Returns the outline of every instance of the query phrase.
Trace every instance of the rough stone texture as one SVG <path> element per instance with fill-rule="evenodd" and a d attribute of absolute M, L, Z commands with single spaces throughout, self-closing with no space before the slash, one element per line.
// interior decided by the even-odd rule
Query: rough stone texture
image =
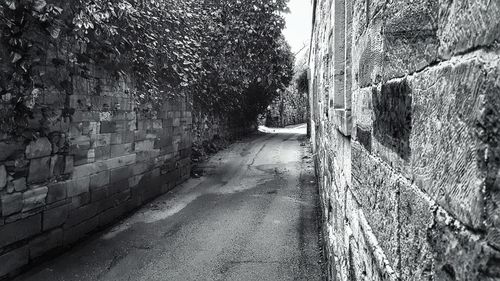
<path fill-rule="evenodd" d="M 57 227 L 63 224 L 66 220 L 68 216 L 69 209 L 69 205 L 65 204 L 43 212 L 43 231 L 49 230 L 53 228 Z"/>
<path fill-rule="evenodd" d="M 50 172 L 50 163 L 51 157 L 44 157 L 42 158 L 32 159 L 30 162 L 29 170 L 28 183 L 38 183 L 46 181 L 51 177 Z"/>
<path fill-rule="evenodd" d="M 41 232 L 41 215 L 39 214 L 33 216 L 10 223 L 5 225 L 0 228 L 0 237 L 3 237 L 0 241 L 0 248 L 10 244 L 33 236 Z"/>
<path fill-rule="evenodd" d="M 27 188 L 26 178 L 24 177 L 16 179 L 11 182 L 13 186 L 13 189 L 17 192 L 22 192 L 26 190 Z"/>
<path fill-rule="evenodd" d="M 500 278 L 500 92 L 500 48 L 497 41 L 500 34 L 499 1 L 439 0 L 413 1 L 354 0 L 317 0 L 315 4 L 315 18 L 310 61 L 310 98 L 312 137 L 322 204 L 323 228 L 330 280 L 496 280 Z M 347 133 L 341 119 L 333 118 L 330 100 L 340 95 L 335 86 L 340 80 L 332 77 L 330 73 L 338 73 L 337 63 L 344 67 L 345 84 L 338 87 L 352 90 L 343 96 L 352 96 L 352 105 L 344 104 L 345 111 L 352 108 L 352 129 Z M 344 25 L 346 34 L 352 33 L 352 41 L 330 42 L 330 34 L 341 32 L 335 24 Z M 331 49 L 351 50 L 351 55 L 335 52 Z"/>
<path fill-rule="evenodd" d="M 22 210 L 23 206 L 23 194 L 21 193 L 16 193 L 12 194 L 5 194 L 0 197 L 2 209 L 2 216 L 4 216 L 5 217 L 18 212 Z"/>
<path fill-rule="evenodd" d="M 440 55 L 444 58 L 449 58 L 453 55 L 472 49 L 479 47 L 486 47 L 495 41 L 500 39 L 500 24 L 498 17 L 500 10 L 500 2 L 496 1 L 482 0 L 471 1 L 467 0 L 446 1 L 440 0 L 440 11 L 438 35 L 440 39 Z"/>
<path fill-rule="evenodd" d="M 0 168 L 0 190 L 1 190 L 6 186 L 7 182 L 7 173 L 4 165 L 1 165 Z"/>
<path fill-rule="evenodd" d="M 38 257 L 53 249 L 55 249 L 62 246 L 63 236 L 63 232 L 60 228 L 55 230 L 39 236 L 32 240 L 29 244 L 29 256 L 31 260 Z"/>
<path fill-rule="evenodd" d="M 4 276 L 15 270 L 28 263 L 29 259 L 29 247 L 22 247 L 0 255 L 0 264 L 2 265 L 0 268 L 0 276 Z"/>
<path fill-rule="evenodd" d="M 392 267 L 397 268 L 400 262 L 399 251 L 398 223 L 399 217 L 399 201 L 400 185 L 397 175 L 388 167 L 381 162 L 372 157 L 357 145 L 353 145 L 352 150 L 352 158 L 357 160 L 352 162 L 353 183 L 352 192 L 370 224 L 372 230 L 379 240 L 380 245 L 386 255 Z M 362 176 L 366 174 L 372 175 L 369 177 Z"/>
<path fill-rule="evenodd" d="M 52 145 L 48 139 L 48 138 L 43 137 L 33 141 L 26 147 L 26 152 L 25 152 L 27 160 L 28 159 L 39 158 L 43 157 L 48 156 L 51 154 L 52 150 Z"/>
<path fill-rule="evenodd" d="M 56 46 L 47 46 L 47 56 L 39 62 L 44 69 L 44 88 L 39 97 L 30 125 L 38 134 L 34 137 L 22 140 L 14 136 L 2 135 L 0 139 L 0 252 L 3 257 L 17 256 L 17 250 L 29 248 L 29 255 L 0 267 L 0 279 L 57 247 L 69 246 L 93 232 L 112 223 L 129 212 L 186 180 L 190 175 L 193 143 L 201 144 L 217 137 L 231 139 L 256 128 L 253 124 L 240 124 L 219 115 L 192 108 L 192 98 L 188 95 L 177 95 L 153 106 L 136 106 L 135 91 L 139 81 L 135 81 L 132 74 L 117 77 L 115 73 L 92 63 L 86 64 L 87 75 L 68 73 L 64 68 L 53 64 L 53 59 L 67 62 L 74 47 L 71 41 L 59 40 Z M 110 111 L 110 105 L 121 105 Z"/>
<path fill-rule="evenodd" d="M 45 204 L 45 200 L 47 196 L 48 191 L 48 187 L 42 187 L 38 188 L 32 189 L 23 193 L 23 207 L 22 211 L 25 212 L 32 210 L 39 207 L 43 207 Z"/>
<path fill-rule="evenodd" d="M 41 61 L 46 73 L 45 87 L 37 103 L 47 111 L 54 111 L 58 118 L 46 118 L 47 114 L 37 111 L 30 123 L 34 130 L 40 129 L 40 123 L 44 126 L 37 138 L 21 140 L 11 136 L 3 136 L 0 140 L 0 254 L 0 279 L 31 261 L 58 247 L 70 245 L 88 234 L 112 223 L 122 216 L 187 179 L 190 174 L 193 120 L 192 115 L 191 96 L 174 98 L 157 105 L 157 110 L 135 108 L 134 87 L 139 82 L 127 75 L 118 78 L 113 73 L 92 64 L 88 65 L 89 77 L 71 76 L 52 64 L 52 58 L 68 58 L 69 42 L 61 42 L 55 47 L 48 47 L 48 57 Z M 117 110 L 109 111 L 109 104 L 121 104 Z M 3 262 L 11 257 L 13 262 Z M 61 83 L 66 85 L 63 90 L 60 86 Z M 214 119 L 222 119 L 214 114 Z"/>

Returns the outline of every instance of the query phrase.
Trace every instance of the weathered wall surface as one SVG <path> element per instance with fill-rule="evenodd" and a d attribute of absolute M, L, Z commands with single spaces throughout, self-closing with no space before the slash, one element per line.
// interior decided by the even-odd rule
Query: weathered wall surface
<path fill-rule="evenodd" d="M 437 1 L 318 0 L 315 4 L 315 19 L 310 63 L 311 81 L 312 134 L 321 192 L 326 243 L 325 247 L 329 260 L 329 276 L 331 280 L 495 280 L 500 278 L 500 193 L 499 182 L 500 148 L 500 44 L 500 1 Z"/>
<path fill-rule="evenodd" d="M 173 98 L 159 107 L 157 111 L 136 109 L 133 92 L 136 81 L 126 76 L 119 78 L 110 71 L 88 64 L 89 70 L 84 76 L 67 73 L 68 68 L 63 66 L 69 63 L 67 50 L 68 46 L 59 46 L 46 60 L 44 67 L 47 88 L 42 90 L 36 101 L 38 105 L 29 126 L 37 134 L 15 138 L 9 135 L 1 135 L 0 143 L 0 279 L 50 251 L 70 245 L 91 232 L 113 222 L 122 215 L 172 188 L 189 177 L 190 165 L 192 115 L 188 97 Z M 9 102 L 8 97 L 3 95 L 3 103 Z"/>

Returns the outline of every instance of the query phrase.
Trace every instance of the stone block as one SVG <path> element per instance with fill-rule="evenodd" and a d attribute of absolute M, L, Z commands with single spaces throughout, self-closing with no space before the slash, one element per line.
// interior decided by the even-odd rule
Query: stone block
<path fill-rule="evenodd" d="M 78 166 L 94 162 L 92 160 L 94 159 L 89 158 L 90 150 L 88 149 L 82 149 L 80 150 L 76 150 L 72 152 L 73 159 L 74 163 L 74 166 Z"/>
<path fill-rule="evenodd" d="M 41 232 L 41 213 L 33 216 L 16 221 L 5 225 L 0 228 L 0 237 L 3 237 L 0 240 L 0 248 L 13 243 L 33 236 Z"/>
<path fill-rule="evenodd" d="M 65 203 L 65 205 L 60 206 L 43 212 L 43 231 L 46 231 L 62 225 L 66 220 L 68 216 L 69 209 L 69 205 Z"/>
<path fill-rule="evenodd" d="M 114 182 L 113 180 L 108 188 L 108 195 L 113 195 L 117 193 L 120 193 L 129 189 L 130 188 L 128 179 L 125 179 L 125 180 Z"/>
<path fill-rule="evenodd" d="M 371 131 L 373 124 L 373 110 L 372 93 L 374 89 L 371 87 L 367 87 L 365 88 L 359 89 L 353 92 L 353 102 L 352 106 L 354 119 L 353 120 L 353 127 L 359 127 L 365 131 Z M 354 134 L 353 137 L 356 138 L 356 129 L 353 130 Z"/>
<path fill-rule="evenodd" d="M 45 206 L 45 202 L 48 192 L 48 188 L 46 187 L 41 187 L 37 188 L 31 189 L 23 193 L 23 207 L 22 211 L 25 212 L 41 207 Z"/>
<path fill-rule="evenodd" d="M 92 203 L 97 202 L 104 200 L 108 197 L 108 188 L 106 187 L 100 187 L 98 188 L 92 188 L 90 193 L 91 195 L 91 201 Z"/>
<path fill-rule="evenodd" d="M 400 77 L 406 73 L 412 73 L 425 67 L 436 60 L 439 43 L 437 32 L 440 0 L 424 0 L 420 1 L 404 0 L 387 2 L 384 11 L 385 19 L 383 35 L 384 37 L 385 60 L 384 71 L 385 81 L 396 77 Z"/>
<path fill-rule="evenodd" d="M 500 60 L 498 55 L 479 51 L 443 63 L 408 79 L 409 85 L 412 89 L 413 95 L 412 132 L 410 140 L 412 177 L 416 184 L 453 215 L 468 226 L 478 229 L 484 228 L 483 222 L 485 205 L 483 191 L 484 176 L 480 172 L 478 165 L 483 158 L 477 132 L 484 130 L 478 126 L 478 117 L 484 106 L 483 100 L 498 95 Z"/>
<path fill-rule="evenodd" d="M 99 223 L 99 219 L 97 216 L 70 228 L 64 230 L 64 246 L 68 246 L 71 245 L 85 237 L 87 234 L 93 231 L 98 227 Z"/>
<path fill-rule="evenodd" d="M 94 149 L 95 153 L 95 160 L 98 161 L 106 160 L 110 158 L 111 152 L 111 147 L 109 146 L 100 146 L 102 147 L 97 147 Z"/>
<path fill-rule="evenodd" d="M 26 148 L 25 154 L 27 159 L 31 159 L 45 157 L 51 155 L 52 149 L 52 145 L 48 138 L 43 137 L 38 139 L 31 142 L 30 143 Z"/>
<path fill-rule="evenodd" d="M 135 151 L 147 151 L 154 150 L 155 148 L 155 141 L 153 140 L 148 140 L 150 139 L 141 141 L 135 143 Z"/>
<path fill-rule="evenodd" d="M 16 179 L 11 182 L 13 186 L 13 189 L 17 192 L 21 192 L 26 190 L 27 188 L 26 179 L 27 178 L 24 177 Z"/>
<path fill-rule="evenodd" d="M 73 174 L 73 178 L 75 179 L 86 178 L 92 175 L 109 169 L 107 163 L 107 161 L 100 161 L 98 162 L 92 163 L 74 167 Z"/>
<path fill-rule="evenodd" d="M 338 109 L 340 110 L 334 110 L 334 115 L 335 123 L 340 133 L 347 137 L 350 137 L 352 133 L 352 114 L 350 110 Z"/>
<path fill-rule="evenodd" d="M 90 188 L 93 189 L 105 186 L 105 185 L 109 184 L 110 180 L 110 172 L 108 171 L 103 171 L 103 172 L 93 175 L 90 178 Z"/>
<path fill-rule="evenodd" d="M 19 142 L 13 141 L 12 142 L 0 141 L 0 161 L 4 161 L 11 158 L 12 156 L 16 155 L 20 152 L 22 152 L 25 148 L 23 144 Z"/>
<path fill-rule="evenodd" d="M 362 210 L 372 230 L 389 260 L 390 264 L 393 268 L 398 268 L 399 262 L 398 220 L 399 196 L 400 189 L 396 173 L 387 165 L 378 159 L 374 158 L 358 145 L 353 142 L 352 153 L 352 175 L 353 181 L 352 192 L 359 203 Z"/>
<path fill-rule="evenodd" d="M 82 136 L 74 137 L 73 136 L 70 140 L 70 145 L 69 152 L 73 154 L 78 152 L 79 151 L 87 150 L 91 148 L 91 141 L 89 136 L 85 135 Z"/>
<path fill-rule="evenodd" d="M 400 275 L 402 280 L 432 280 L 433 276 L 432 269 L 434 265 L 434 254 L 430 246 L 427 235 L 429 227 L 433 224 L 435 207 L 428 197 L 415 187 L 411 185 L 408 181 L 401 179 L 399 182 L 400 189 L 399 204 L 399 237 L 401 262 L 400 266 L 401 270 Z"/>
<path fill-rule="evenodd" d="M 33 159 L 30 162 L 29 170 L 28 183 L 38 183 L 43 182 L 47 180 L 51 177 L 50 174 L 50 165 L 51 157 L 45 157 L 41 158 Z"/>
<path fill-rule="evenodd" d="M 110 182 L 113 183 L 114 183 L 126 180 L 130 177 L 134 176 L 133 175 L 129 166 L 124 167 L 111 170 L 110 177 Z"/>
<path fill-rule="evenodd" d="M 72 116 L 72 121 L 75 122 L 95 121 L 99 121 L 99 112 L 97 111 L 85 111 L 77 110 Z"/>
<path fill-rule="evenodd" d="M 113 134 L 97 134 L 91 136 L 91 147 L 94 148 L 100 147 L 107 146 L 111 145 L 111 135 Z"/>
<path fill-rule="evenodd" d="M 48 191 L 46 200 L 47 204 L 49 204 L 66 199 L 67 197 L 67 186 L 66 182 L 59 182 L 57 183 L 49 184 L 48 187 Z"/>
<path fill-rule="evenodd" d="M 5 194 L 0 197 L 2 212 L 2 216 L 4 217 L 17 213 L 21 211 L 23 207 L 23 194 L 21 193 L 15 193 L 13 194 Z"/>
<path fill-rule="evenodd" d="M 354 43 L 352 47 L 352 69 L 354 78 L 356 83 L 353 83 L 353 90 L 370 86 L 381 81 L 383 76 L 384 50 L 384 38 L 380 32 L 383 28 L 383 19 L 379 17 L 368 19 L 366 18 L 366 14 L 362 14 L 362 10 L 366 10 L 364 6 L 360 9 L 354 8 L 353 25 Z M 361 5 L 360 1 L 354 5 Z M 365 22 L 370 21 L 369 25 Z"/>
<path fill-rule="evenodd" d="M 130 123 L 135 124 L 135 122 L 131 122 L 124 120 L 120 120 L 118 121 L 114 121 L 115 125 L 115 132 L 123 132 L 130 131 Z M 135 128 L 132 128 L 132 130 L 135 130 Z"/>
<path fill-rule="evenodd" d="M 0 264 L 3 266 L 0 266 L 0 278 L 4 277 L 16 270 L 17 270 L 24 266 L 28 264 L 29 260 L 29 247 L 21 247 L 5 253 L 0 256 Z"/>
<path fill-rule="evenodd" d="M 110 136 L 110 143 L 111 145 L 127 143 L 123 139 L 123 134 L 121 133 L 112 133 Z"/>
<path fill-rule="evenodd" d="M 109 225 L 113 223 L 122 216 L 129 210 L 129 206 L 126 201 L 117 206 L 106 210 L 99 215 L 99 225 L 101 226 L 105 226 Z"/>
<path fill-rule="evenodd" d="M 117 131 L 117 126 L 115 121 L 102 121 L 100 127 L 100 133 L 103 134 L 112 133 L 116 133 Z"/>
<path fill-rule="evenodd" d="M 70 209 L 76 209 L 82 206 L 89 204 L 91 200 L 91 196 L 90 192 L 86 192 L 88 193 L 83 193 L 79 195 L 72 197 L 71 200 Z"/>
<path fill-rule="evenodd" d="M 112 158 L 119 157 L 127 155 L 132 154 L 134 149 L 134 144 L 132 143 L 126 143 L 128 144 L 123 144 L 111 145 L 111 156 Z"/>
<path fill-rule="evenodd" d="M 440 44 L 439 53 L 442 58 L 448 59 L 453 55 L 481 46 L 487 46 L 500 39 L 500 21 L 497 20 L 500 13 L 500 2 L 496 1 L 482 0 L 471 1 L 461 0 L 455 1 L 440 1 L 439 22 L 438 36 L 440 40 Z"/>
<path fill-rule="evenodd" d="M 63 233 L 62 229 L 56 229 L 50 232 L 49 232 L 37 237 L 31 241 L 30 240 L 29 247 L 29 253 L 30 259 L 34 259 L 43 255 L 52 250 L 63 246 Z"/>
<path fill-rule="evenodd" d="M 136 154 L 131 154 L 125 156 L 109 159 L 105 161 L 104 162 L 109 169 L 115 169 L 121 167 L 127 166 L 135 163 L 137 158 Z"/>
<path fill-rule="evenodd" d="M 128 179 L 129 187 L 133 187 L 137 186 L 140 182 L 142 178 L 142 175 L 139 175 L 131 177 Z"/>
<path fill-rule="evenodd" d="M 64 225 L 65 230 L 66 229 L 81 223 L 93 217 L 97 214 L 98 208 L 98 204 L 89 204 L 78 208 L 73 210 L 70 210 L 66 221 Z"/>
<path fill-rule="evenodd" d="M 139 175 L 144 173 L 150 169 L 152 168 L 153 164 L 148 162 L 142 162 L 138 163 L 134 164 L 136 165 L 132 165 L 132 171 L 133 175 Z"/>
<path fill-rule="evenodd" d="M 90 182 L 90 178 L 82 178 L 80 179 L 68 181 L 66 183 L 67 192 L 67 196 L 70 197 L 76 196 L 81 194 L 89 192 Z"/>
<path fill-rule="evenodd" d="M 4 189 L 7 183 L 7 173 L 6 169 L 4 165 L 0 165 L 0 190 L 3 190 L 3 187 Z"/>
<path fill-rule="evenodd" d="M 450 217 L 449 214 L 439 207 L 435 212 L 434 223 L 427 231 L 427 235 L 430 246 L 435 255 L 433 265 L 434 280 L 494 280 L 500 278 L 500 252 L 492 248 L 478 235 L 469 231 L 459 222 Z"/>
<path fill-rule="evenodd" d="M 152 129 L 152 120 L 144 119 L 137 121 L 138 125 L 138 126 L 137 130 L 142 131 L 147 131 Z"/>
<path fill-rule="evenodd" d="M 373 128 L 373 135 L 381 144 L 398 154 L 404 160 L 408 160 L 411 154 L 409 140 L 412 129 L 412 92 L 405 78 L 401 80 L 394 80 L 383 85 L 378 89 L 373 89 L 373 111 L 374 115 Z"/>
<path fill-rule="evenodd" d="M 71 174 L 73 172 L 74 166 L 74 160 L 73 156 L 70 156 L 68 155 L 64 157 L 65 164 L 64 167 L 64 174 Z"/>

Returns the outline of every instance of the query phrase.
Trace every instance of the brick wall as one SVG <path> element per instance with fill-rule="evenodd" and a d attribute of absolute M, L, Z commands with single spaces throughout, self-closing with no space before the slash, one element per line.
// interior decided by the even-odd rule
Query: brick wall
<path fill-rule="evenodd" d="M 59 249 L 74 243 L 89 233 L 116 221 L 119 217 L 172 188 L 189 177 L 190 166 L 192 114 L 189 97 L 178 96 L 167 101 L 154 110 L 137 110 L 133 96 L 137 81 L 127 75 L 119 77 L 113 72 L 88 63 L 89 71 L 83 76 L 68 73 L 68 46 L 60 45 L 47 57 L 44 66 L 46 87 L 37 99 L 37 106 L 29 125 L 37 135 L 28 131 L 18 138 L 7 135 L 0 136 L 0 279 L 14 272 L 30 262 L 55 249 Z"/>
<path fill-rule="evenodd" d="M 312 119 L 312 138 L 321 193 L 323 225 L 330 280 L 495 280 L 500 277 L 500 173 L 500 45 L 500 1 L 472 0 L 437 1 L 316 0 L 314 14 L 315 18 L 310 63 L 310 79 Z"/>

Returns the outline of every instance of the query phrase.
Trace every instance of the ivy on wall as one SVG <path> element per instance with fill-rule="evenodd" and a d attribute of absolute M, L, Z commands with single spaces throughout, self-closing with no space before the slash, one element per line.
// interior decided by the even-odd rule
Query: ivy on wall
<path fill-rule="evenodd" d="M 284 24 L 283 13 L 287 11 L 287 0 L 85 0 L 2 0 L 0 7 L 0 94 L 3 100 L 1 132 L 9 132 L 30 117 L 38 99 L 49 85 L 45 85 L 42 65 L 51 46 L 63 41 L 74 43 L 68 55 L 68 61 L 51 61 L 55 64 L 66 65 L 70 73 L 85 76 L 88 64 L 95 64 L 109 69 L 118 76 L 132 72 L 138 82 L 136 96 L 137 104 L 157 104 L 164 99 L 182 93 L 190 93 L 194 98 L 195 106 L 228 114 L 237 113 L 251 120 L 264 110 L 280 89 L 284 89 L 289 83 L 293 74 L 293 56 L 281 34 Z M 70 109 L 64 114 L 72 114 Z"/>

